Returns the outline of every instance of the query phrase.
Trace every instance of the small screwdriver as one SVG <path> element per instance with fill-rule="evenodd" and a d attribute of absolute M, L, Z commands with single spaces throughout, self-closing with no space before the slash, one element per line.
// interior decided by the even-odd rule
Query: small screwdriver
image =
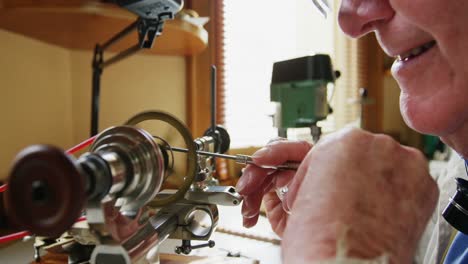
<path fill-rule="evenodd" d="M 251 164 L 259 167 L 267 169 L 282 170 L 297 170 L 300 164 L 301 163 L 295 162 L 293 162 L 289 161 L 281 165 L 275 166 L 271 166 L 259 165 L 255 164 L 251 156 L 241 154 L 231 155 L 202 151 L 195 151 L 200 155 L 209 156 L 223 158 L 233 160 L 237 163 L 247 165 L 247 164 Z M 170 149 L 177 152 L 183 152 L 187 154 L 188 150 L 183 148 L 171 147 Z"/>

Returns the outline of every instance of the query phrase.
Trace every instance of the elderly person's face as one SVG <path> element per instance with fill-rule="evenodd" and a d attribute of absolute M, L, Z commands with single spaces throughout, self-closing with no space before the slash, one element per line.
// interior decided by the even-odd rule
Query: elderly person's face
<path fill-rule="evenodd" d="M 468 154 L 468 1 L 452 0 L 342 0 L 339 16 L 339 23 L 344 32 L 353 37 L 358 37 L 370 32 L 374 31 L 382 48 L 389 56 L 398 57 L 392 68 L 392 72 L 401 87 L 400 105 L 401 111 L 407 123 L 415 129 L 424 133 L 434 134 L 439 136 L 467 158 Z"/>

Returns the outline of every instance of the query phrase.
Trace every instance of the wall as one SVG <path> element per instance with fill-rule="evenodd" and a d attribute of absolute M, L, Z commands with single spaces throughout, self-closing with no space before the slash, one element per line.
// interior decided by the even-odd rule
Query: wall
<path fill-rule="evenodd" d="M 383 123 L 384 131 L 391 133 L 400 134 L 401 137 L 404 132 L 404 127 L 406 126 L 401 115 L 399 108 L 399 102 L 400 90 L 395 80 L 390 76 L 386 75 L 384 78 L 384 84 L 383 88 L 384 94 L 384 118 Z M 405 138 L 401 138 L 402 140 L 406 140 Z"/>
<path fill-rule="evenodd" d="M 99 132 L 109 127 L 123 124 L 134 115 L 143 111 L 154 110 L 160 110 L 170 113 L 186 124 L 186 91 L 185 58 L 174 56 L 135 55 L 105 69 L 101 81 L 101 100 L 99 121 Z M 92 53 L 87 51 L 71 51 L 71 65 L 73 92 L 73 118 L 74 142 L 80 142 L 89 137 L 90 125 L 91 79 L 91 63 Z M 159 121 L 149 121 L 139 126 L 151 133 L 165 139 L 173 146 L 185 147 L 181 136 L 172 128 Z M 176 162 L 176 173 L 185 172 L 185 163 Z M 185 159 L 185 154 L 175 154 L 175 160 Z M 105 58 L 110 58 L 113 54 L 105 54 Z M 179 177 L 170 180 L 180 180 L 183 178 Z"/>
<path fill-rule="evenodd" d="M 385 74 L 383 81 L 383 101 L 384 105 L 383 118 L 383 129 L 384 133 L 388 134 L 396 138 L 403 144 L 415 147 L 421 147 L 422 142 L 421 139 L 421 135 L 407 126 L 402 117 L 399 106 L 399 102 L 400 90 L 397 83 L 393 77 L 389 74 Z"/>
<path fill-rule="evenodd" d="M 154 56 L 136 55 L 109 67 L 103 71 L 101 86 L 101 106 L 99 127 L 100 131 L 108 127 L 122 124 L 136 113 L 147 110 L 163 110 L 172 114 L 185 121 L 186 106 L 185 91 L 186 87 L 185 68 L 185 57 L 163 56 Z M 75 134 L 74 138 L 75 142 L 79 142 L 88 137 L 90 124 L 91 76 L 91 63 L 92 53 L 85 51 L 71 51 L 71 66 L 73 90 L 73 116 L 74 120 L 73 127 Z M 111 58 L 110 54 L 105 54 L 105 58 Z"/>
<path fill-rule="evenodd" d="M 1 127 L 0 138 L 0 180 L 5 179 L 10 168 L 12 160 L 19 150 L 31 144 L 44 143 L 55 145 L 65 149 L 87 138 L 89 134 L 91 85 L 91 65 L 92 51 L 73 51 L 47 44 L 4 31 L 0 31 L 0 123 Z M 106 69 L 102 77 L 100 130 L 110 126 L 122 124 L 133 115 L 141 111 L 153 109 L 163 110 L 173 114 L 184 122 L 186 118 L 186 92 L 185 57 L 136 55 Z M 165 131 L 163 136 L 172 133 Z"/>
<path fill-rule="evenodd" d="M 39 143 L 47 143 L 66 148 L 73 143 L 71 104 L 70 59 L 68 50 L 46 44 L 14 34 L 0 30 L 0 147 L 0 181 L 6 177 L 12 161 L 17 152 L 26 146 Z"/>

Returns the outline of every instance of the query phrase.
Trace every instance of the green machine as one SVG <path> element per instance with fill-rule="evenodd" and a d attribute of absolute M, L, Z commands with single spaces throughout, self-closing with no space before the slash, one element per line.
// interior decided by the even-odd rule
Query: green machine
<path fill-rule="evenodd" d="M 287 138 L 287 128 L 310 128 L 312 137 L 315 143 L 320 138 L 321 132 L 321 128 L 317 126 L 317 122 L 326 118 L 332 111 L 327 98 L 327 87 L 329 83 L 334 83 L 341 73 L 334 71 L 332 65 L 329 55 L 319 54 L 318 55 L 303 57 L 274 63 L 273 68 L 272 81 L 270 89 L 270 97 L 271 101 L 276 103 L 276 111 L 274 117 L 274 125 L 278 130 L 278 136 Z"/>

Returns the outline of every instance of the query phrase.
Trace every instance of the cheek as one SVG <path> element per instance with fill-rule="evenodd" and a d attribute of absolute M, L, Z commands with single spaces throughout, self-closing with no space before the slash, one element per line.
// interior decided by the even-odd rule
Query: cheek
<path fill-rule="evenodd" d="M 418 71 L 412 71 L 410 76 L 401 77 L 397 79 L 402 91 L 400 98 L 400 106 L 402 115 L 409 126 L 422 133 L 442 136 L 452 132 L 463 124 L 468 118 L 468 109 L 467 105 L 468 91 L 468 76 L 462 67 L 453 67 L 450 62 L 441 52 L 436 50 L 429 61 L 419 67 Z"/>
<path fill-rule="evenodd" d="M 468 2 L 456 0 L 388 0 L 395 12 L 402 16 L 412 25 L 430 34 L 437 40 L 440 51 L 432 63 L 421 69 L 419 73 L 399 81 L 403 90 L 400 100 L 400 106 L 403 117 L 409 126 L 420 132 L 442 136 L 452 132 L 468 121 L 468 35 L 468 15 Z"/>
<path fill-rule="evenodd" d="M 390 4 L 396 12 L 406 17 L 413 22 L 416 22 L 416 24 L 433 24 L 428 22 L 433 21 L 437 18 L 446 17 L 452 17 L 448 11 L 447 13 L 447 8 L 451 8 L 449 2 L 455 2 L 452 0 L 389 0 Z M 452 6 L 459 6 L 459 3 L 453 3 Z M 458 2 L 460 0 L 454 0 Z M 444 12 L 440 11 L 444 10 Z"/>
<path fill-rule="evenodd" d="M 442 48 L 445 54 L 454 48 L 454 42 L 458 42 L 466 36 L 467 30 L 466 24 L 468 23 L 468 4 L 464 3 L 460 4 L 461 0 L 389 0 L 390 4 L 399 15 L 403 17 L 412 25 L 432 35 L 443 47 Z"/>
<path fill-rule="evenodd" d="M 395 12 L 402 16 L 412 24 L 424 31 L 432 35 L 439 43 L 442 42 L 446 53 L 448 53 L 455 48 L 461 48 L 459 44 L 462 43 L 463 47 L 466 47 L 466 42 L 460 40 L 467 40 L 468 29 L 466 26 L 468 22 L 468 2 L 457 0 L 388 0 Z"/>

